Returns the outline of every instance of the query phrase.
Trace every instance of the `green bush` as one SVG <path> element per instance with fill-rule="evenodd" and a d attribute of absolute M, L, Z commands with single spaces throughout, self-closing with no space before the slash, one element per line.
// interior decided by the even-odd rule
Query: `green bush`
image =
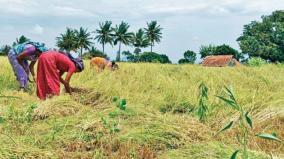
<path fill-rule="evenodd" d="M 259 67 L 265 64 L 267 64 L 267 62 L 263 59 L 258 57 L 254 57 L 248 60 L 248 66 L 257 67 Z"/>
<path fill-rule="evenodd" d="M 92 47 L 89 51 L 83 54 L 83 58 L 86 59 L 92 59 L 94 57 L 99 57 L 108 58 L 108 56 L 106 54 L 94 47 Z"/>

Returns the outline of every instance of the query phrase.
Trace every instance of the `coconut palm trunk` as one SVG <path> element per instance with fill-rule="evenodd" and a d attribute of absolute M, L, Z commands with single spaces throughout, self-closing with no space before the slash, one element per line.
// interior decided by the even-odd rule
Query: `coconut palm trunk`
<path fill-rule="evenodd" d="M 80 51 L 80 58 L 82 58 L 83 48 L 81 46 Z"/>
<path fill-rule="evenodd" d="M 139 58 L 140 54 L 139 52 L 135 53 L 134 51 L 135 58 L 137 62 L 140 62 L 140 56 Z M 140 47 L 137 47 L 135 48 L 141 50 Z"/>
<path fill-rule="evenodd" d="M 105 52 L 105 45 L 106 44 L 102 43 L 103 51 L 104 54 Z"/>
<path fill-rule="evenodd" d="M 120 57 L 121 47 L 121 42 L 119 42 L 119 49 L 117 54 L 116 61 L 120 62 L 118 61 L 120 61 Z"/>

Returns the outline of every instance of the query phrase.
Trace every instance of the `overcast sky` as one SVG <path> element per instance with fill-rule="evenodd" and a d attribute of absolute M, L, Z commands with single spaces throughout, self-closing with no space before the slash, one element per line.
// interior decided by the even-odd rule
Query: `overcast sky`
<path fill-rule="evenodd" d="M 125 21 L 131 25 L 130 31 L 135 31 L 146 26 L 146 21 L 157 20 L 163 29 L 163 38 L 160 44 L 154 47 L 155 52 L 166 54 L 175 62 L 182 57 L 183 52 L 189 49 L 198 52 L 200 45 L 214 44 L 217 45 L 225 43 L 239 49 L 236 39 L 242 34 L 243 25 L 250 23 L 253 20 L 259 20 L 261 16 L 270 14 L 275 10 L 284 9 L 284 0 L 67 0 L 0 0 L 0 45 L 11 44 L 18 37 L 22 34 L 35 41 L 45 42 L 49 48 L 55 47 L 55 38 L 61 33 L 65 31 L 66 27 L 78 28 L 81 26 L 86 28 L 90 31 L 94 31 L 98 26 L 99 22 L 110 20 L 115 24 Z M 111 46 L 107 46 L 107 54 L 113 58 L 117 51 L 117 47 L 111 48 Z M 96 48 L 101 49 L 101 45 L 95 43 Z M 123 48 L 126 50 L 133 50 L 133 48 Z"/>

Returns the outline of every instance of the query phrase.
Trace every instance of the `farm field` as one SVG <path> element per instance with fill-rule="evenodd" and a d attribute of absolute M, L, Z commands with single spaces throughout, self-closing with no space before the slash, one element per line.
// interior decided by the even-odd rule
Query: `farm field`
<path fill-rule="evenodd" d="M 62 91 L 62 96 L 52 98 L 45 101 L 38 100 L 35 94 L 35 88 L 32 84 L 28 93 L 17 92 L 18 86 L 9 63 L 6 57 L 0 57 L 0 158 L 18 159 L 23 158 L 82 158 L 86 159 L 101 158 L 143 158 L 147 159 L 156 158 L 220 159 L 229 158 L 236 149 L 241 149 L 235 138 L 239 130 L 235 127 L 223 133 L 216 135 L 219 130 L 230 121 L 238 120 L 237 113 L 228 107 L 216 95 L 224 95 L 224 86 L 229 86 L 233 88 L 239 105 L 249 112 L 253 122 L 253 127 L 249 135 L 249 156 L 256 159 L 277 158 L 284 158 L 284 147 L 282 143 L 255 138 L 256 133 L 275 133 L 279 139 L 284 139 L 284 67 L 280 65 L 266 65 L 259 67 L 211 68 L 194 65 L 153 64 L 143 63 L 139 64 L 125 63 L 120 63 L 120 69 L 114 72 L 106 71 L 98 74 L 95 70 L 89 69 L 89 62 L 85 60 L 87 69 L 71 78 L 71 86 L 84 89 L 79 93 L 75 93 L 71 96 L 66 94 Z M 205 123 L 199 122 L 196 109 L 199 103 L 199 86 L 203 81 L 208 88 L 209 99 L 207 103 L 209 110 Z M 114 100 L 119 103 L 127 101 L 123 108 L 118 108 Z"/>

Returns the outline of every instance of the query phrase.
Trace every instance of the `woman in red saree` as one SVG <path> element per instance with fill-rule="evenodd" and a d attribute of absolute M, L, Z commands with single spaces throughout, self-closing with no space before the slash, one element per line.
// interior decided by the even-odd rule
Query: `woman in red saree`
<path fill-rule="evenodd" d="M 46 52 L 40 56 L 38 61 L 37 76 L 37 95 L 40 99 L 44 100 L 48 97 L 61 94 L 60 93 L 60 82 L 65 86 L 66 92 L 70 93 L 71 94 L 70 80 L 72 76 L 74 73 L 83 71 L 84 67 L 83 62 L 81 59 L 77 58 L 77 59 L 73 58 L 68 54 L 60 53 L 62 52 L 52 51 L 51 50 Z M 68 73 L 67 74 L 64 80 L 62 76 L 66 71 Z"/>

